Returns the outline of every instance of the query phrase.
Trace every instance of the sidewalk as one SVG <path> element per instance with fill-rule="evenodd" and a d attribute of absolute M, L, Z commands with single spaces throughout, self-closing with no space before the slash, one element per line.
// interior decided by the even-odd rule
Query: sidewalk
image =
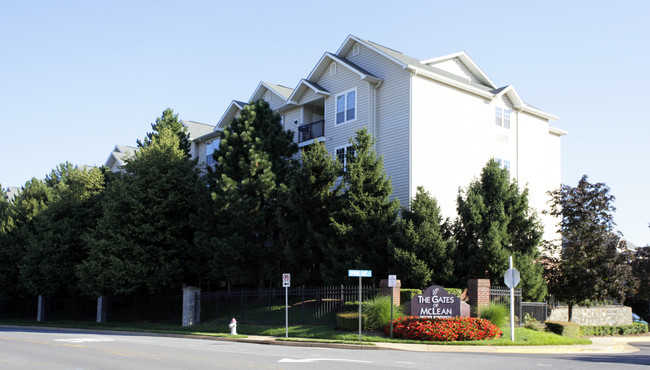
<path fill-rule="evenodd" d="M 387 343 L 375 343 L 375 345 L 361 345 L 349 344 L 289 341 L 277 340 L 273 337 L 259 336 L 250 336 L 246 338 L 216 338 L 218 339 L 238 342 L 277 345 L 330 348 L 374 350 L 394 350 L 428 352 L 453 352 L 476 353 L 493 353 L 566 354 L 585 353 L 585 354 L 627 353 L 640 351 L 628 343 L 641 342 L 650 342 L 650 335 L 642 336 L 600 337 L 589 337 L 593 344 L 587 345 L 566 345 L 544 346 L 486 346 L 419 344 Z"/>

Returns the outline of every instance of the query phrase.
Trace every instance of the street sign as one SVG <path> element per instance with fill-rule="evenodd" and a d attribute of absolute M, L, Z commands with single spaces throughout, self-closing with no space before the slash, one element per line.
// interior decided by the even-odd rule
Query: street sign
<path fill-rule="evenodd" d="M 396 275 L 389 275 L 388 278 L 388 287 L 395 287 L 396 285 Z"/>
<path fill-rule="evenodd" d="M 283 287 L 290 287 L 290 275 L 289 273 L 285 273 L 282 275 L 282 279 Z"/>
<path fill-rule="evenodd" d="M 519 271 L 514 268 L 509 268 L 506 272 L 504 276 L 504 281 L 507 287 L 509 288 L 513 288 L 517 286 L 520 281 L 520 275 Z"/>
<path fill-rule="evenodd" d="M 372 271 L 370 270 L 348 270 L 348 276 L 351 277 L 372 277 Z"/>

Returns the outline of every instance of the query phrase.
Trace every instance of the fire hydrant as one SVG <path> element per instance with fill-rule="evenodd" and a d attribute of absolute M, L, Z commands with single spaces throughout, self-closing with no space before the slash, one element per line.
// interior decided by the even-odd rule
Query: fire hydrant
<path fill-rule="evenodd" d="M 237 322 L 234 317 L 230 322 L 229 326 L 230 330 L 230 334 L 233 335 L 237 335 L 236 329 L 237 327 Z"/>

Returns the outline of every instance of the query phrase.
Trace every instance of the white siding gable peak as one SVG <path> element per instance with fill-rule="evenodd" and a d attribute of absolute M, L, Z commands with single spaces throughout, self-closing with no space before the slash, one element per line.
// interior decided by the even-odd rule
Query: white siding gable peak
<path fill-rule="evenodd" d="M 246 104 L 246 103 L 236 100 L 232 100 L 227 109 L 213 130 L 216 131 L 222 129 L 229 124 L 232 119 L 236 117 Z"/>
<path fill-rule="evenodd" d="M 480 68 L 469 56 L 466 52 L 462 51 L 457 53 L 420 61 L 421 64 L 426 65 L 433 67 L 436 67 L 443 64 L 445 62 L 455 59 L 460 63 L 470 72 L 477 78 L 480 83 L 486 86 L 490 87 L 494 89 L 497 87 L 489 78 Z"/>
<path fill-rule="evenodd" d="M 533 107 L 525 103 L 512 85 L 506 86 L 492 91 L 494 94 L 493 99 L 498 99 L 505 96 L 509 99 L 515 109 L 526 112 L 533 115 L 549 120 L 557 120 L 560 118 L 558 116 L 545 112 L 539 109 Z"/>
<path fill-rule="evenodd" d="M 269 91 L 279 97 L 281 100 L 286 101 L 291 94 L 293 93 L 293 89 L 280 85 L 264 81 L 261 81 L 258 85 L 254 92 L 249 101 L 256 101 L 264 98 L 266 92 Z"/>

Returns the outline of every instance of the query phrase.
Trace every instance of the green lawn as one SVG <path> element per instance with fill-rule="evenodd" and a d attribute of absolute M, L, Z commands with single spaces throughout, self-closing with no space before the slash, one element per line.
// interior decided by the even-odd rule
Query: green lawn
<path fill-rule="evenodd" d="M 183 327 L 179 325 L 144 323 L 105 323 L 62 321 L 49 321 L 41 323 L 29 320 L 0 320 L 0 325 L 10 325 L 43 326 L 88 329 L 118 330 L 144 332 L 200 335 L 222 337 L 231 337 L 227 324 L 204 323 L 191 327 Z M 477 341 L 445 342 L 427 342 L 393 339 L 379 335 L 362 335 L 362 342 L 369 344 L 373 342 L 384 342 L 447 345 L 486 345 L 501 346 L 558 345 L 591 344 L 591 340 L 584 338 L 575 339 L 564 337 L 552 333 L 523 328 L 515 328 L 515 342 L 511 342 L 509 328 L 504 328 L 502 337 L 497 339 Z M 301 340 L 359 344 L 357 332 L 347 332 L 335 330 L 330 326 L 324 325 L 318 325 L 304 326 L 289 326 L 289 336 L 292 341 Z M 276 327 L 249 325 L 238 325 L 237 330 L 240 338 L 252 335 L 274 336 L 281 339 L 285 337 L 285 327 Z"/>

